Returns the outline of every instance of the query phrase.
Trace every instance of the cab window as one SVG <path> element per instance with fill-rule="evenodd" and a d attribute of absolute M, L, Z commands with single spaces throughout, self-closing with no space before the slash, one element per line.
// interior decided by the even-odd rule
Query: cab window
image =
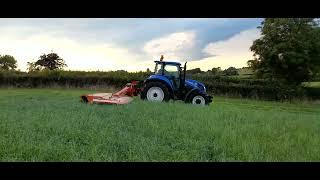
<path fill-rule="evenodd" d="M 156 74 L 162 74 L 162 64 L 156 64 L 154 72 Z"/>
<path fill-rule="evenodd" d="M 173 76 L 175 78 L 179 78 L 179 68 L 178 66 L 170 65 L 166 64 L 168 65 L 165 65 L 164 71 L 164 75 L 171 76 Z"/>

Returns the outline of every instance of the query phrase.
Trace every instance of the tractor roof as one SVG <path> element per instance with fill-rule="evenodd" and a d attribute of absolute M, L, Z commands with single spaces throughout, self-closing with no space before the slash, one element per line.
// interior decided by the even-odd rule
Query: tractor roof
<path fill-rule="evenodd" d="M 168 61 L 153 61 L 156 63 L 164 63 L 165 64 L 176 65 L 180 66 L 182 64 L 178 62 Z"/>

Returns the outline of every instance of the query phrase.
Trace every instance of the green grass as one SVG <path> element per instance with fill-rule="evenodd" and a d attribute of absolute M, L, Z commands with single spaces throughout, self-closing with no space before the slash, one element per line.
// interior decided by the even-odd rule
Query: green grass
<path fill-rule="evenodd" d="M 88 90 L 38 89 L 0 89 L 0 161 L 7 161 L 320 161 L 320 104 L 306 102 L 284 103 L 225 98 L 221 97 L 215 98 L 213 104 L 207 107 L 197 107 L 179 102 L 163 103 L 155 103 L 145 102 L 138 99 L 127 105 L 120 106 L 100 105 L 87 105 L 79 102 L 79 96 L 83 93 L 93 92 Z"/>
<path fill-rule="evenodd" d="M 306 87 L 319 88 L 320 88 L 320 82 L 306 82 L 302 84 Z"/>

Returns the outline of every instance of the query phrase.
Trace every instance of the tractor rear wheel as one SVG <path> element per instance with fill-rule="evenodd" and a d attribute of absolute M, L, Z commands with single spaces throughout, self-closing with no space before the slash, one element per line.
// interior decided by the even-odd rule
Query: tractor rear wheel
<path fill-rule="evenodd" d="M 170 100 L 170 94 L 168 89 L 163 83 L 159 82 L 151 82 L 147 83 L 142 93 L 141 94 L 141 99 L 147 100 L 149 101 L 153 101 L 160 102 L 164 101 L 166 102 Z"/>

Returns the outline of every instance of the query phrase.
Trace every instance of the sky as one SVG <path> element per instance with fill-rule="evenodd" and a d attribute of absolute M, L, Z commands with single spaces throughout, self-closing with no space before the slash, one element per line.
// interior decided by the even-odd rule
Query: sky
<path fill-rule="evenodd" d="M 124 70 L 132 72 L 154 68 L 154 60 L 158 60 L 162 54 L 165 61 L 177 61 L 183 63 L 188 61 L 188 69 L 197 68 L 206 71 L 215 67 L 220 67 L 224 69 L 232 66 L 238 68 L 246 66 L 247 60 L 251 59 L 253 54 L 249 49 L 255 39 L 260 38 L 260 32 L 257 28 L 263 19 L 251 18 L 164 18 L 42 18 L 36 19 L 20 18 L 16 19 L 12 18 L 0 18 L 0 55 L 8 54 L 14 56 L 17 61 L 18 69 L 26 72 L 27 66 L 27 62 L 34 62 L 38 59 L 40 55 L 54 52 L 64 59 L 67 65 L 66 70 L 97 71 Z"/>

